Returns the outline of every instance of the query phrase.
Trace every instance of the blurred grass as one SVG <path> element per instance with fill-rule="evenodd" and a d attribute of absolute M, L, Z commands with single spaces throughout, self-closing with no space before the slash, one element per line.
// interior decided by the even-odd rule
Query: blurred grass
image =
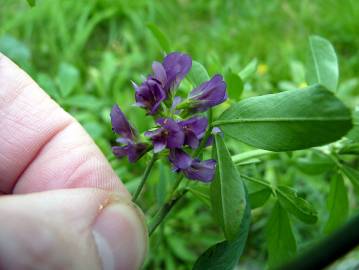
<path fill-rule="evenodd" d="M 257 58 L 259 64 L 256 73 L 246 84 L 244 96 L 274 92 L 304 85 L 304 66 L 308 52 L 307 39 L 310 34 L 318 34 L 330 40 L 336 48 L 340 62 L 341 84 L 341 94 L 347 103 L 354 107 L 356 100 L 353 96 L 358 94 L 359 46 L 359 1 L 353 0 L 304 0 L 300 1 L 280 0 L 265 1 L 259 0 L 223 1 L 219 0 L 135 1 L 118 0 L 78 1 L 63 0 L 37 1 L 35 8 L 30 8 L 25 0 L 0 0 L 0 50 L 9 56 L 30 73 L 50 95 L 81 122 L 111 162 L 112 166 L 131 189 L 135 186 L 144 166 L 145 161 L 135 165 L 128 164 L 126 160 L 115 160 L 109 147 L 114 140 L 109 121 L 109 111 L 113 103 L 117 102 L 141 132 L 152 125 L 143 111 L 132 106 L 134 99 L 130 81 L 139 82 L 142 75 L 150 72 L 151 62 L 162 58 L 162 52 L 156 40 L 147 28 L 148 23 L 154 23 L 169 39 L 171 48 L 189 53 L 193 58 L 203 63 L 211 74 L 222 73 L 229 68 L 237 73 L 253 59 Z M 205 207 L 190 197 L 176 208 L 177 219 L 170 221 L 152 242 L 151 254 L 147 263 L 147 269 L 188 269 L 197 255 L 221 237 Z M 320 191 L 328 189 L 311 178 L 293 169 L 287 170 L 283 162 L 289 157 L 281 157 L 281 163 L 270 159 L 267 166 L 248 168 L 256 173 L 261 173 L 275 181 L 294 183 L 320 206 L 326 205 Z M 245 269 L 261 269 L 265 256 L 263 234 L 250 237 L 244 260 Z M 161 169 L 157 169 L 153 174 L 143 202 L 146 211 L 154 211 L 149 206 L 161 197 L 164 190 L 153 185 L 158 182 L 164 185 Z M 261 232 L 266 220 L 265 209 L 254 212 L 254 223 L 252 230 Z M 299 239 L 310 239 L 313 235 L 313 229 L 298 224 Z"/>

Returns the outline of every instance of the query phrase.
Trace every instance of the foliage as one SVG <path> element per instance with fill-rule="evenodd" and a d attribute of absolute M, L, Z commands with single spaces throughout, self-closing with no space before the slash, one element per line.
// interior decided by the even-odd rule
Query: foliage
<path fill-rule="evenodd" d="M 149 158 L 145 156 L 140 162 L 134 165 L 124 160 L 115 159 L 111 151 L 116 136 L 111 132 L 109 114 L 112 104 L 117 102 L 141 133 L 155 125 L 144 112 L 133 107 L 134 100 L 131 81 L 140 82 L 141 76 L 150 72 L 149 66 L 154 59 L 162 60 L 164 52 L 181 51 L 189 53 L 196 61 L 188 79 L 181 84 L 179 92 L 185 94 L 188 85 L 197 85 L 217 73 L 224 74 L 230 99 L 213 110 L 213 118 L 223 130 L 225 145 L 219 146 L 226 151 L 217 152 L 223 155 L 231 154 L 233 163 L 227 156 L 220 157 L 226 162 L 225 174 L 231 173 L 235 177 L 223 177 L 224 181 L 239 179 L 234 185 L 245 184 L 246 189 L 238 188 L 247 203 L 233 226 L 225 224 L 225 216 L 217 223 L 223 204 L 213 203 L 213 189 L 221 179 L 217 177 L 212 187 L 204 185 L 190 185 L 188 193 L 174 207 L 165 224 L 160 226 L 151 239 L 149 255 L 144 268 L 149 269 L 201 269 L 227 269 L 236 264 L 239 257 L 239 269 L 264 269 L 267 262 L 271 266 L 279 265 L 313 242 L 317 238 L 323 237 L 345 222 L 357 210 L 359 185 L 357 112 L 354 116 L 354 126 L 347 137 L 342 138 L 351 127 L 350 115 L 358 104 L 359 80 L 355 72 L 359 69 L 358 34 L 359 2 L 350 0 L 340 1 L 218 1 L 173 1 L 151 2 L 143 0 L 135 1 L 59 1 L 28 1 L 33 7 L 23 0 L 2 0 L 0 11 L 0 51 L 12 58 L 22 67 L 59 103 L 83 124 L 131 192 L 136 189 Z M 139 203 L 149 218 L 163 202 L 175 181 L 167 164 L 155 164 Z M 227 120 L 239 122 L 234 125 L 219 123 Z M 210 150 L 203 154 L 204 158 L 210 158 Z M 359 254 L 353 253 L 351 257 L 358 258 Z"/>

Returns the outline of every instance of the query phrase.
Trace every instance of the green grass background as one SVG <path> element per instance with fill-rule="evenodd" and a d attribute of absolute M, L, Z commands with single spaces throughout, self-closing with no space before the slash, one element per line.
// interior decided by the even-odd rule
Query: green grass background
<path fill-rule="evenodd" d="M 238 72 L 252 60 L 257 59 L 259 65 L 256 73 L 246 82 L 244 96 L 249 96 L 279 91 L 302 86 L 305 82 L 304 69 L 308 53 L 307 37 L 312 34 L 323 36 L 332 42 L 338 54 L 340 66 L 340 95 L 349 106 L 354 107 L 359 89 L 359 1 L 353 0 L 269 0 L 244 0 L 234 1 L 208 0 L 146 1 L 108 0 L 78 1 L 58 0 L 37 1 L 32 9 L 25 0 L 0 0 L 0 50 L 19 64 L 58 102 L 81 122 L 110 161 L 113 167 L 131 191 L 136 186 L 146 160 L 133 166 L 124 160 L 118 161 L 112 155 L 110 147 L 114 140 L 109 120 L 109 110 L 116 101 L 141 132 L 152 125 L 142 110 L 132 106 L 135 97 L 130 81 L 140 82 L 142 76 L 150 72 L 152 61 L 162 59 L 163 53 L 156 39 L 147 28 L 148 23 L 153 23 L 169 38 L 171 49 L 186 52 L 205 65 L 211 75 L 224 72 L 228 69 Z M 152 240 L 150 252 L 145 269 L 189 269 L 198 255 L 210 245 L 222 238 L 206 206 L 190 196 L 175 209 L 174 215 Z M 319 209 L 321 219 L 325 220 L 325 197 L 322 193 L 328 190 L 327 176 L 323 173 L 318 175 L 309 175 L 296 167 L 288 168 L 295 158 L 280 154 L 260 166 L 247 168 L 271 181 L 292 184 Z M 272 204 L 268 203 L 266 207 L 254 211 L 250 238 L 239 269 L 263 269 L 267 257 L 263 229 Z M 172 182 L 173 175 L 163 167 L 156 166 L 140 204 L 149 216 L 162 200 L 167 188 Z M 315 236 L 322 225 L 307 226 L 293 219 L 298 243 L 302 246 Z M 231 141 L 231 150 L 241 151 L 249 148 Z M 298 153 L 300 157 L 308 157 L 306 151 Z"/>

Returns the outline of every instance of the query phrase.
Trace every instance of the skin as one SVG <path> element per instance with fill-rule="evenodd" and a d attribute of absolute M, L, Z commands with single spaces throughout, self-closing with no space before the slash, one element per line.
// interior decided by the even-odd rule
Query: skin
<path fill-rule="evenodd" d="M 147 244 L 147 232 L 142 213 L 131 201 L 131 197 L 91 138 L 74 118 L 67 113 L 46 94 L 28 75 L 0 52 L 0 269 L 122 269 L 126 270 L 139 269 L 145 257 Z"/>

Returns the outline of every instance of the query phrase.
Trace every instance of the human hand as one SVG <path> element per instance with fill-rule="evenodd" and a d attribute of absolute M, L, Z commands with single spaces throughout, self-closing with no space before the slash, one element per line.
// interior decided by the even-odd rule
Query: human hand
<path fill-rule="evenodd" d="M 0 269 L 139 269 L 146 253 L 147 241 L 147 234 L 142 213 L 131 202 L 131 197 L 91 138 L 75 120 L 55 103 L 30 77 L 7 58 L 0 53 L 0 195 L 0 249 Z"/>

